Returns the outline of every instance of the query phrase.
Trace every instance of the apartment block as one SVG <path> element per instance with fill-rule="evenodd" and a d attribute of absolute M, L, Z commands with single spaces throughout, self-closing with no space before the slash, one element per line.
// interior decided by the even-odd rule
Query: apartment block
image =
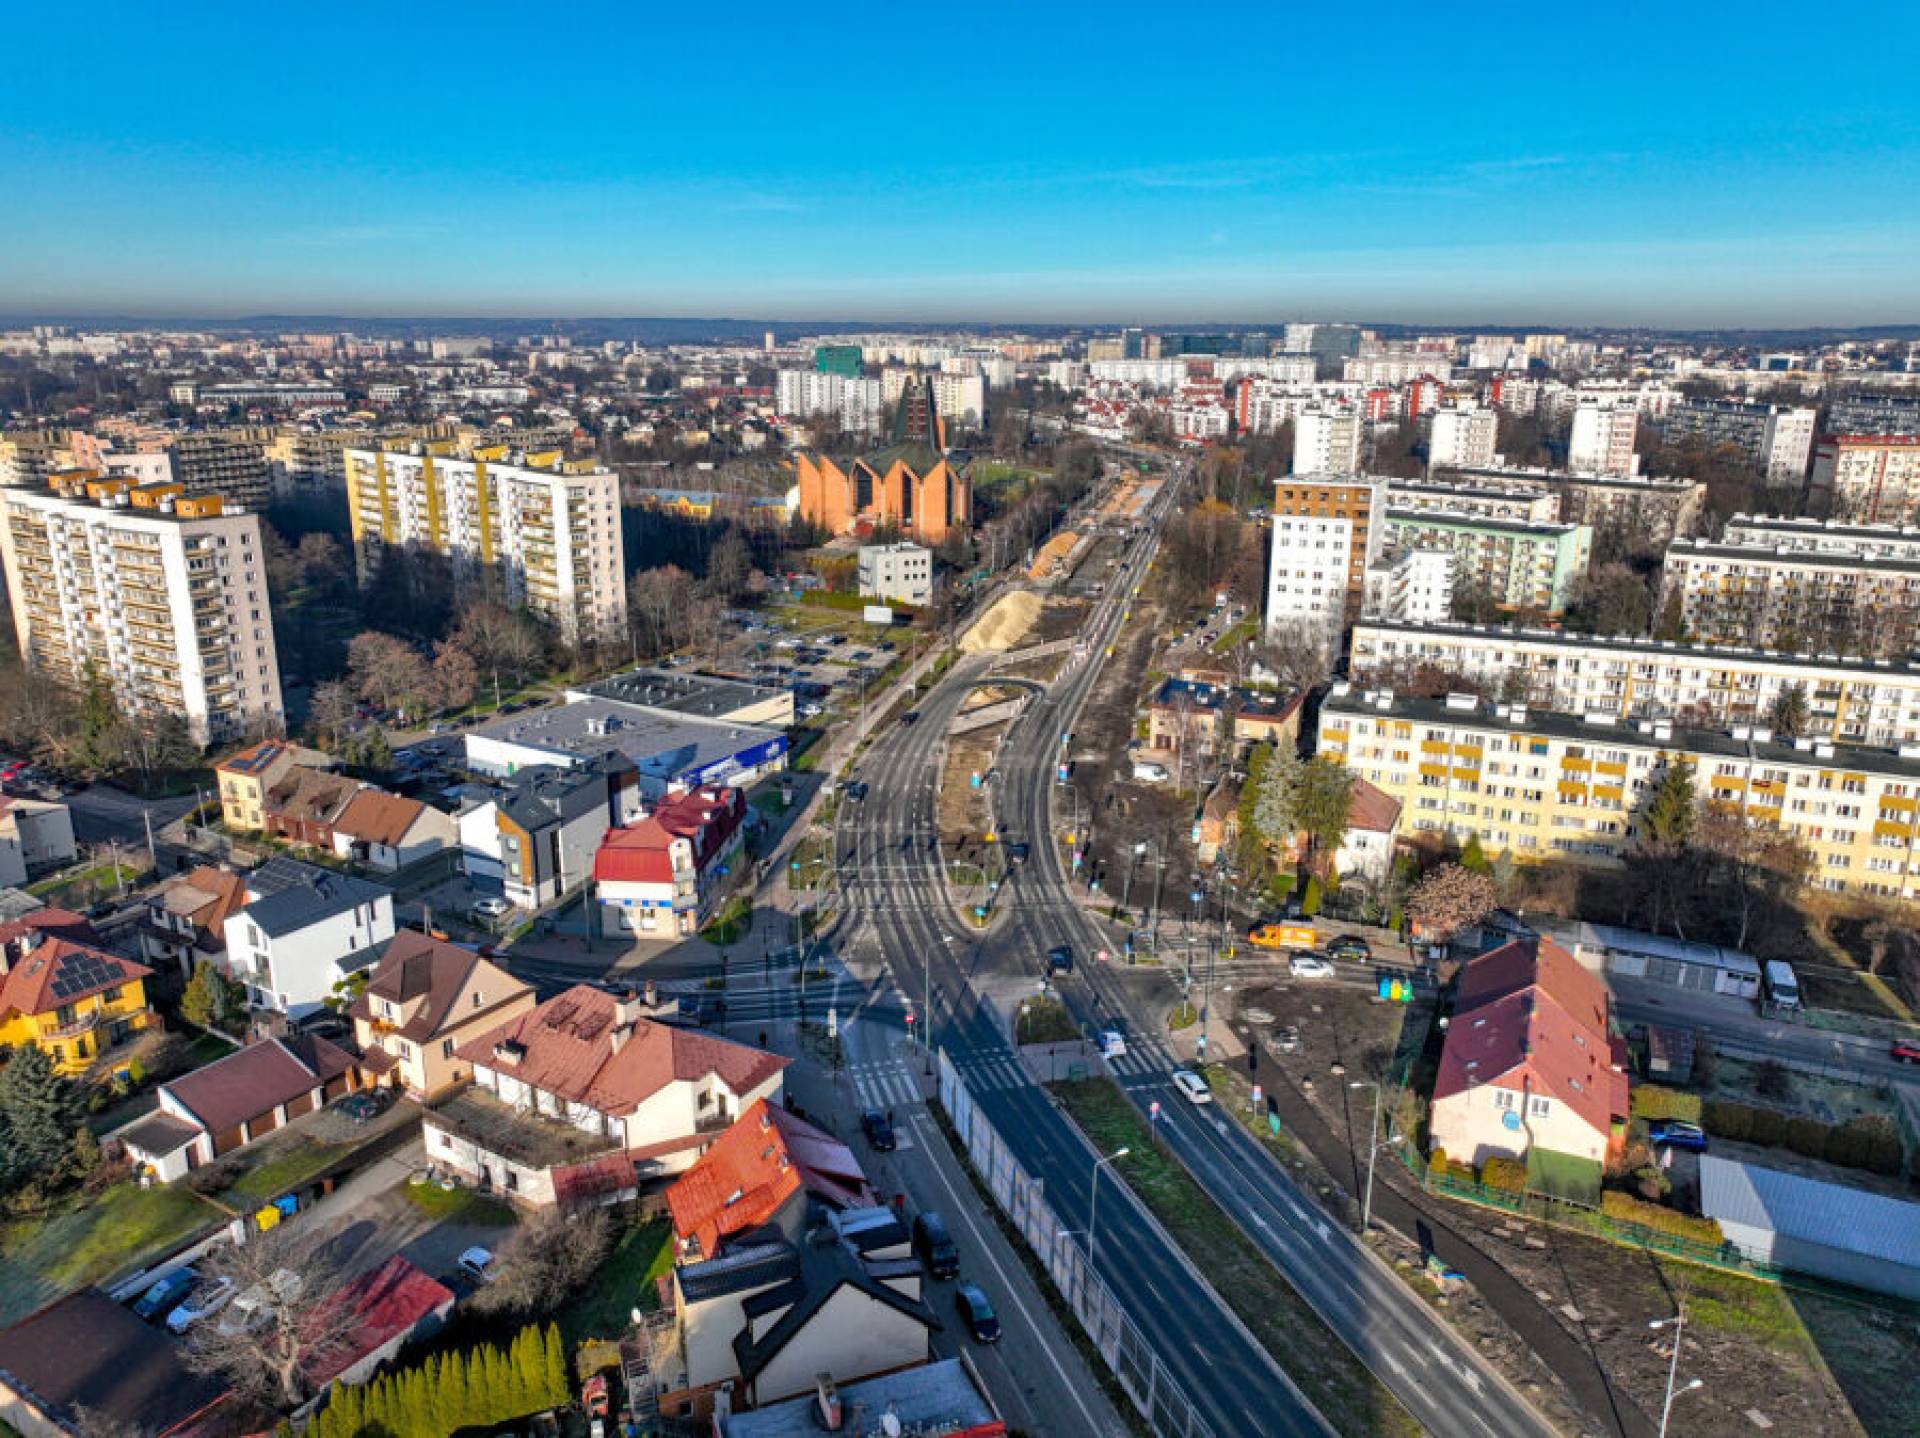
<path fill-rule="evenodd" d="M 1662 436 L 1670 442 L 1693 440 L 1710 446 L 1731 445 L 1743 451 L 1763 470 L 1770 484 L 1799 486 L 1806 479 L 1815 435 L 1817 411 L 1811 408 L 1791 408 L 1735 399 L 1682 400 L 1671 407 L 1660 424 Z"/>
<path fill-rule="evenodd" d="M 1276 482 L 1265 618 L 1270 636 L 1305 631 L 1316 644 L 1337 645 L 1340 630 L 1357 618 L 1363 606 L 1367 570 L 1378 558 L 1384 538 L 1386 481 L 1353 474 L 1297 475 Z"/>
<path fill-rule="evenodd" d="M 1912 663 L 1660 641 L 1639 637 L 1583 636 L 1539 628 L 1403 623 L 1373 617 L 1354 627 L 1349 670 L 1359 683 L 1406 690 L 1418 676 L 1567 714 L 1606 714 L 1619 720 L 1659 718 L 1706 729 L 1768 724 L 1783 693 L 1798 689 L 1808 716 L 1801 732 L 1830 742 L 1891 748 L 1920 743 L 1920 667 Z"/>
<path fill-rule="evenodd" d="M 1359 355 L 1345 359 L 1342 368 L 1342 378 L 1349 383 L 1376 385 L 1401 385 L 1427 377 L 1444 383 L 1452 378 L 1452 362 L 1446 356 L 1422 350 L 1387 350 L 1376 353 Z"/>
<path fill-rule="evenodd" d="M 188 497 L 178 485 L 135 486 L 127 480 L 89 474 L 64 477 L 50 491 L 0 490 L 0 546 L 21 653 L 31 668 L 58 683 L 79 687 L 91 673 L 107 681 L 123 711 L 152 718 L 181 715 L 202 745 L 285 724 L 257 516 L 225 510 L 218 496 Z"/>
<path fill-rule="evenodd" d="M 1920 526 L 1860 525 L 1809 518 L 1737 514 L 1728 519 L 1721 533 L 1722 544 L 1759 545 L 1788 551 L 1843 556 L 1920 559 Z"/>
<path fill-rule="evenodd" d="M 1568 469 L 1575 473 L 1625 477 L 1634 474 L 1638 468 L 1634 448 L 1639 415 L 1634 404 L 1590 401 L 1578 404 L 1574 411 L 1567 458 Z"/>
<path fill-rule="evenodd" d="M 271 426 L 233 431 L 191 432 L 177 436 L 168 448 L 173 480 L 187 496 L 216 495 L 254 511 L 263 510 L 271 497 L 272 470 L 265 452 L 276 436 Z"/>
<path fill-rule="evenodd" d="M 1387 501 L 1390 510 L 1441 511 L 1540 524 L 1558 523 L 1561 506 L 1560 496 L 1541 490 L 1522 487 L 1510 488 L 1492 484 L 1395 478 L 1389 481 Z"/>
<path fill-rule="evenodd" d="M 1797 837 L 1813 854 L 1813 885 L 1831 892 L 1904 899 L 1920 898 L 1920 746 L 1898 750 L 1843 746 L 1812 739 L 1782 740 L 1765 727 L 1710 731 L 1652 719 L 1623 723 L 1608 716 L 1585 718 L 1460 695 L 1416 700 L 1385 690 L 1360 690 L 1338 683 L 1322 707 L 1317 752 L 1339 761 L 1404 805 L 1403 827 L 1410 833 L 1477 838 L 1489 852 L 1507 851 L 1523 863 L 1553 859 L 1610 865 L 1631 845 L 1646 800 L 1667 768 L 1680 759 L 1692 764 L 1700 798 Z"/>
<path fill-rule="evenodd" d="M 1311 405 L 1300 409 L 1295 418 L 1293 469 L 1295 475 L 1351 474 L 1359 470 L 1364 421 L 1358 409 L 1346 406 Z"/>
<path fill-rule="evenodd" d="M 1496 460 L 1498 412 L 1490 407 L 1459 407 L 1447 406 L 1436 410 L 1432 415 L 1428 451 L 1429 471 L 1492 466 Z"/>
<path fill-rule="evenodd" d="M 1675 537 L 1692 533 L 1705 504 L 1705 485 L 1683 478 L 1572 474 L 1523 466 L 1462 470 L 1455 476 L 1454 483 L 1514 489 L 1525 488 L 1555 496 L 1559 506 L 1557 517 L 1561 522 L 1587 524 L 1598 533 L 1611 529 L 1634 536 L 1650 547 L 1663 547 Z"/>
<path fill-rule="evenodd" d="M 1363 615 L 1414 623 L 1443 623 L 1451 617 L 1455 558 L 1453 550 L 1441 548 L 1410 548 L 1370 566 L 1367 572 Z"/>
<path fill-rule="evenodd" d="M 502 577 L 508 602 L 528 608 L 550 623 L 563 643 L 573 645 L 610 639 L 624 631 L 625 600 L 618 475 L 592 461 L 567 461 L 558 450 L 528 454 L 495 444 L 458 455 L 450 443 L 438 442 L 400 449 L 348 450 L 346 480 L 353 541 L 363 582 L 387 548 L 422 549 L 449 555 L 458 574 L 477 575 L 492 568 Z"/>
<path fill-rule="evenodd" d="M 1443 549 L 1453 554 L 1452 587 L 1456 592 L 1478 590 L 1504 608 L 1555 614 L 1565 611 L 1574 582 L 1586 572 L 1591 556 L 1592 530 L 1586 525 L 1542 523 L 1428 509 L 1405 510 L 1389 507 L 1386 512 L 1386 546 L 1390 552 L 1418 549 Z"/>
<path fill-rule="evenodd" d="M 1827 428 L 1831 433 L 1851 435 L 1920 435 L 1920 395 L 1882 393 L 1878 394 L 1859 394 L 1834 400 L 1829 410 Z"/>
<path fill-rule="evenodd" d="M 1678 600 L 1683 628 L 1690 637 L 1711 642 L 1756 644 L 1765 647 L 1858 653 L 1872 657 L 1892 657 L 1909 652 L 1920 639 L 1920 557 L 1796 549 L 1768 543 L 1730 543 L 1680 539 L 1667 548 L 1662 585 L 1662 606 Z"/>
<path fill-rule="evenodd" d="M 44 488 L 54 472 L 70 467 L 73 463 L 70 434 L 63 430 L 29 430 L 16 432 L 0 433 L 0 488 Z"/>
<path fill-rule="evenodd" d="M 1907 524 L 1920 522 L 1920 434 L 1831 434 L 1818 441 L 1811 477 L 1811 492 L 1826 499 L 1830 518 L 1855 524 Z"/>

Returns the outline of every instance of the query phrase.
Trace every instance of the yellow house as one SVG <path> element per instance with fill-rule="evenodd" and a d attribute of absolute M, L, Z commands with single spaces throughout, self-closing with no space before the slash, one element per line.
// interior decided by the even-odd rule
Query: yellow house
<path fill-rule="evenodd" d="M 145 966 L 73 940 L 26 928 L 0 948 L 0 1046 L 17 1047 L 32 1044 L 47 1054 L 57 1072 L 71 1076 L 84 1072 L 102 1055 L 156 1022 L 144 994 L 144 981 L 153 972 Z"/>
<path fill-rule="evenodd" d="M 267 792 L 295 767 L 332 770 L 338 762 L 325 753 L 282 741 L 269 739 L 255 743 L 219 762 L 215 767 L 223 821 L 231 832 L 256 832 L 265 829 L 265 803 Z"/>
<path fill-rule="evenodd" d="M 401 930 L 389 943 L 364 992 L 351 1008 L 356 1042 L 363 1050 L 362 1070 L 372 1081 L 392 1084 L 421 1099 L 435 1099 L 471 1078 L 471 1065 L 456 1055 L 462 1045 L 535 1007 L 534 989 L 478 953 L 412 930 Z"/>

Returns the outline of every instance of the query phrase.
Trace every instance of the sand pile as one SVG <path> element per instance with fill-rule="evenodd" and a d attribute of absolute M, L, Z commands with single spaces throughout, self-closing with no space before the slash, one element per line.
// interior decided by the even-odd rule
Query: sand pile
<path fill-rule="evenodd" d="M 1017 591 L 1005 595 L 995 603 L 985 616 L 962 637 L 959 648 L 966 653 L 1000 652 L 1011 648 L 1021 640 L 1033 626 L 1042 608 L 1040 597 L 1028 591 Z"/>

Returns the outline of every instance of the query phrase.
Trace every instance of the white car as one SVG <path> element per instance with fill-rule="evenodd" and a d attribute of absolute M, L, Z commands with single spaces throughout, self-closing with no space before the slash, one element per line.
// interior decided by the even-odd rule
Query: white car
<path fill-rule="evenodd" d="M 1197 1105 L 1211 1103 L 1213 1098 L 1210 1088 L 1202 1077 L 1187 1069 L 1174 1070 L 1171 1076 L 1172 1082 L 1190 1102 Z"/>
<path fill-rule="evenodd" d="M 1108 1029 L 1103 1031 L 1100 1036 L 1100 1047 L 1103 1058 L 1111 1059 L 1126 1055 L 1127 1049 L 1123 1035 L 1118 1030 Z"/>
<path fill-rule="evenodd" d="M 490 1283 L 495 1275 L 494 1255 L 484 1247 L 475 1246 L 461 1253 L 457 1260 L 457 1267 L 477 1283 Z"/>
<path fill-rule="evenodd" d="M 1311 954 L 1296 954 L 1289 959 L 1289 973 L 1296 978 L 1318 979 L 1334 977 L 1335 972 L 1334 966 L 1327 960 Z"/>
<path fill-rule="evenodd" d="M 203 1286 L 188 1299 L 170 1312 L 165 1320 L 168 1331 L 182 1335 L 199 1322 L 220 1310 L 232 1298 L 235 1284 L 230 1277 L 220 1276 Z"/>
<path fill-rule="evenodd" d="M 482 897 L 471 906 L 470 914 L 477 919 L 488 920 L 503 916 L 511 910 L 512 905 L 502 897 Z"/>

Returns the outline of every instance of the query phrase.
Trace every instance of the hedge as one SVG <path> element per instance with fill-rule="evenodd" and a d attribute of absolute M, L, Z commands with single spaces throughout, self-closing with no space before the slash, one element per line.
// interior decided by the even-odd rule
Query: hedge
<path fill-rule="evenodd" d="M 1683 1214 L 1658 1204 L 1646 1202 L 1616 1190 L 1605 1190 L 1602 1195 L 1602 1214 L 1611 1219 L 1717 1247 L 1725 1240 L 1717 1220 Z"/>
<path fill-rule="evenodd" d="M 1301 902 L 1301 910 L 1303 917 L 1311 918 L 1318 914 L 1322 903 L 1322 888 L 1320 880 L 1316 877 L 1310 876 L 1306 882 Z"/>
<path fill-rule="evenodd" d="M 1702 1119 L 1703 1101 L 1699 1095 L 1686 1093 L 1652 1084 L 1645 1084 L 1633 1087 L 1630 1098 L 1630 1112 L 1633 1117 L 1651 1120 L 1659 1119 L 1678 1120 L 1700 1125 Z"/>
<path fill-rule="evenodd" d="M 1522 1195 L 1528 1191 L 1528 1170 L 1525 1162 L 1501 1157 L 1489 1158 L 1483 1165 L 1479 1180 L 1482 1185 L 1489 1188 Z"/>
<path fill-rule="evenodd" d="M 1830 1125 L 1809 1116 L 1788 1114 L 1766 1107 L 1717 1100 L 1706 1105 L 1703 1125 L 1710 1135 L 1770 1147 L 1784 1147 L 1809 1158 L 1883 1174 L 1898 1174 L 1904 1165 L 1904 1149 L 1898 1128 L 1884 1115 L 1859 1115 L 1842 1125 Z"/>

